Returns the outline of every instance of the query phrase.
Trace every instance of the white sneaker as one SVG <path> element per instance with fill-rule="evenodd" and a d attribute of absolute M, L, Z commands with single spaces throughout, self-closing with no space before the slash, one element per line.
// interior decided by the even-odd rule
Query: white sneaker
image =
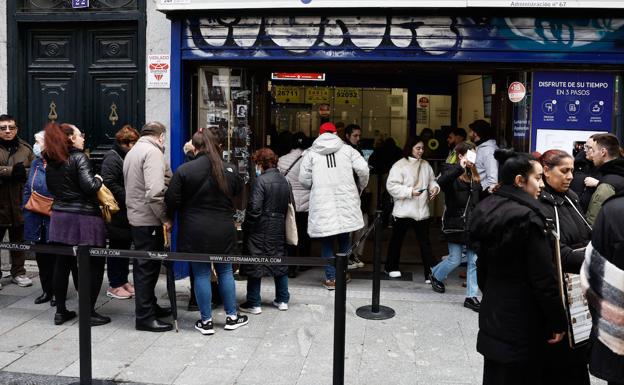
<path fill-rule="evenodd" d="M 390 271 L 388 274 L 390 278 L 400 278 L 401 276 L 401 272 L 399 271 Z"/>
<path fill-rule="evenodd" d="M 238 306 L 240 310 L 240 311 L 252 314 L 261 314 L 262 312 L 261 306 L 260 308 L 259 306 L 257 307 L 253 306 L 246 302 Z"/>
<path fill-rule="evenodd" d="M 349 270 L 353 270 L 358 268 L 359 266 L 357 262 L 350 258 L 348 261 L 347 269 Z"/>
<path fill-rule="evenodd" d="M 273 301 L 273 305 L 277 307 L 280 311 L 284 311 L 288 310 L 288 304 L 284 302 L 279 302 Z"/>
<path fill-rule="evenodd" d="M 13 276 L 11 281 L 21 287 L 27 287 L 32 285 L 32 280 L 25 275 L 20 275 L 15 277 L 14 278 Z"/>
<path fill-rule="evenodd" d="M 365 265 L 360 259 L 358 256 L 354 255 L 352 257 L 352 261 L 354 261 L 357 265 L 358 268 L 363 268 Z"/>

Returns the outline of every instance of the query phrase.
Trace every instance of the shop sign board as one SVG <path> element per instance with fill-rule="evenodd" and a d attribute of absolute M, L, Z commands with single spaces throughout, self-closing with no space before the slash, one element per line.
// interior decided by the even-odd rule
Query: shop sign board
<path fill-rule="evenodd" d="M 275 99 L 277 103 L 286 103 L 284 104 L 293 103 L 304 103 L 304 93 L 302 87 L 292 86 L 275 86 Z"/>
<path fill-rule="evenodd" d="M 521 102 L 519 101 L 523 100 L 526 95 L 526 87 L 520 82 L 515 82 L 511 83 L 508 89 L 508 96 L 510 101 L 514 103 Z"/>
<path fill-rule="evenodd" d="M 428 108 L 429 106 L 429 98 L 424 96 L 420 98 L 419 97 L 418 104 L 420 108 Z"/>
<path fill-rule="evenodd" d="M 319 107 L 319 115 L 322 117 L 328 117 L 331 115 L 331 111 L 330 106 L 329 104 L 321 104 Z"/>
<path fill-rule="evenodd" d="M 148 55 L 147 66 L 147 88 L 170 88 L 170 54 L 158 54 L 156 55 Z"/>
<path fill-rule="evenodd" d="M 335 90 L 335 105 L 347 105 L 354 104 L 359 102 L 360 94 L 360 88 L 341 88 L 337 87 Z"/>
<path fill-rule="evenodd" d="M 330 89 L 326 88 L 308 87 L 305 93 L 305 102 L 311 104 L 326 104 L 330 103 Z"/>
<path fill-rule="evenodd" d="M 294 9 L 309 8 L 319 8 L 324 9 L 335 8 L 431 8 L 433 3 L 429 0 L 386 0 L 382 2 L 375 0 L 263 0 L 239 0 L 235 1 L 229 0 L 159 0 L 156 7 L 160 10 L 225 9 L 271 9 L 290 8 Z M 570 8 L 624 8 L 624 3 L 620 0 L 438 0 L 434 3 L 436 8 L 459 8 L 478 7 L 501 8 L 557 8 L 561 9 Z M 72 0 L 73 2 L 86 0 Z"/>
<path fill-rule="evenodd" d="M 272 73 L 271 76 L 272 80 L 285 80 L 306 81 L 325 81 L 325 73 L 288 73 L 280 72 L 278 73 Z"/>

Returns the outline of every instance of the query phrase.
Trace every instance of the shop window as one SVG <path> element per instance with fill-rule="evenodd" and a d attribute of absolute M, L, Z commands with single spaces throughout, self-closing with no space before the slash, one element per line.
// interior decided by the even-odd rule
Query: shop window
<path fill-rule="evenodd" d="M 408 133 L 407 110 L 407 90 L 399 88 L 371 88 L 274 85 L 272 91 L 274 101 L 271 112 L 272 123 L 277 131 L 303 132 L 310 137 L 316 137 L 322 121 L 326 119 L 335 123 L 356 124 L 362 128 L 362 147 L 372 149 L 376 142 L 380 142 L 389 137 L 393 137 L 401 147 L 404 143 Z"/>
<path fill-rule="evenodd" d="M 201 67 L 198 72 L 199 84 L 198 111 L 198 127 L 210 130 L 218 136 L 223 152 L 223 159 L 236 166 L 241 177 L 247 182 L 249 178 L 251 145 L 252 133 L 250 128 L 251 100 L 251 88 L 244 69 Z"/>
<path fill-rule="evenodd" d="M 74 4 L 74 0 L 19 0 L 17 10 L 31 12 L 42 12 L 48 10 L 75 12 L 78 10 L 84 11 L 111 10 L 134 10 L 138 9 L 138 4 L 137 0 L 99 0 L 79 1 Z M 84 5 L 84 8 L 77 8 Z M 88 7 L 85 6 L 88 3 Z"/>

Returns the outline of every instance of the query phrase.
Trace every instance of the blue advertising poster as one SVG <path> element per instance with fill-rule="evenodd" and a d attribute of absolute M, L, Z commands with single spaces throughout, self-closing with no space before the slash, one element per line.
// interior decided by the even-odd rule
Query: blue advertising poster
<path fill-rule="evenodd" d="M 614 75 L 607 73 L 581 72 L 535 72 L 533 76 L 532 119 L 532 149 L 536 150 L 536 143 L 539 130 L 565 130 L 570 132 L 575 131 L 591 131 L 610 132 L 612 125 L 614 90 Z"/>
<path fill-rule="evenodd" d="M 532 125 L 533 129 L 555 129 L 601 131 L 611 131 L 614 93 L 614 75 L 609 73 L 557 72 L 535 72 L 533 79 L 533 110 Z"/>

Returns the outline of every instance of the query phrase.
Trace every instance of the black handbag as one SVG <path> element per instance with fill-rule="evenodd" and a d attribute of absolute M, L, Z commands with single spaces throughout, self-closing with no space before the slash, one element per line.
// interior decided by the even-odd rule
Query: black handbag
<path fill-rule="evenodd" d="M 442 218 L 442 234 L 452 234 L 461 233 L 466 231 L 467 223 L 467 218 L 468 208 L 473 194 L 472 187 L 472 183 L 471 181 L 470 193 L 463 212 L 460 217 L 456 217 L 446 218 L 446 206 Z"/>

